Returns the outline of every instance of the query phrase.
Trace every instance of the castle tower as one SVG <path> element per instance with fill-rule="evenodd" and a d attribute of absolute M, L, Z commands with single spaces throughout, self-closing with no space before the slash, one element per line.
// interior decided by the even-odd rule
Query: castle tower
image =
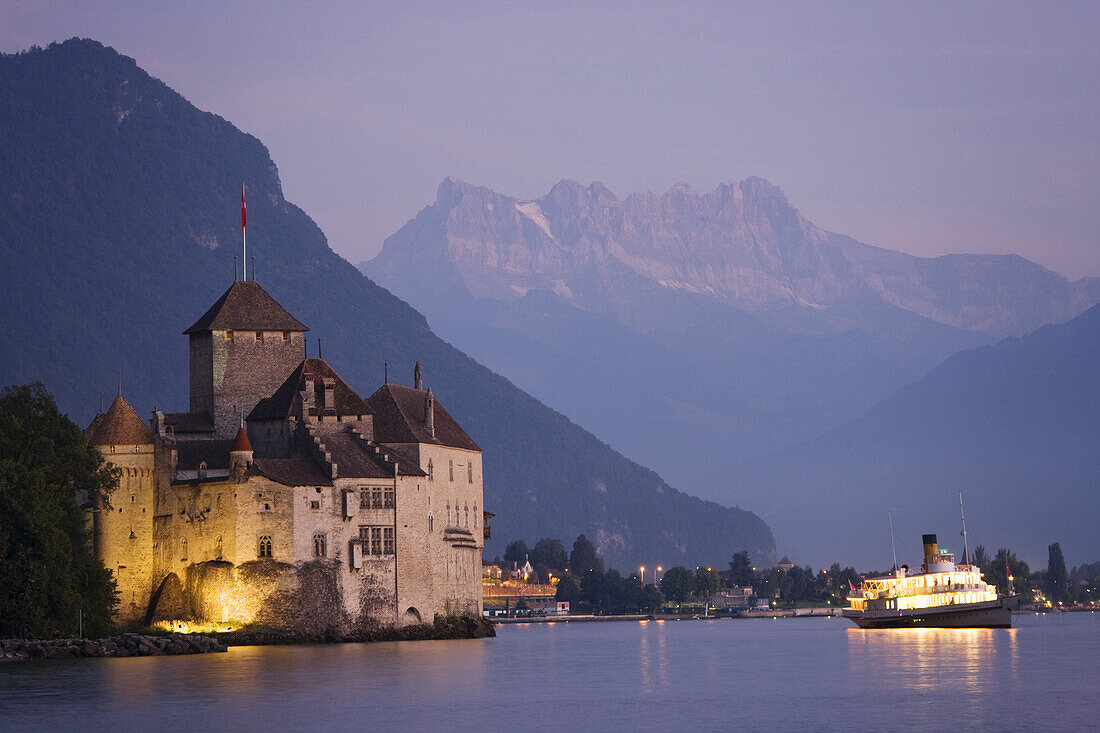
<path fill-rule="evenodd" d="M 255 281 L 239 281 L 234 283 L 198 321 L 183 333 L 189 335 L 190 391 L 190 413 L 207 413 L 213 421 L 215 438 L 233 440 L 243 416 L 247 416 L 260 400 L 269 396 L 303 360 L 305 326 L 286 311 Z"/>
<path fill-rule="evenodd" d="M 114 575 L 119 595 L 117 619 L 124 624 L 141 620 L 147 607 L 152 589 L 153 578 L 154 448 L 152 435 L 134 409 L 123 397 L 118 396 L 106 413 L 97 415 L 86 431 L 88 443 L 99 451 L 107 461 L 120 470 L 119 485 L 109 499 L 110 506 L 100 506 L 94 511 L 95 554 Z"/>

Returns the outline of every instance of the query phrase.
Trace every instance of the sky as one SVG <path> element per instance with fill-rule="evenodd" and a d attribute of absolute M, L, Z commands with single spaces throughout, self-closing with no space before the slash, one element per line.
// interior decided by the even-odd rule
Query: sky
<path fill-rule="evenodd" d="M 118 50 L 205 110 L 218 114 L 265 142 L 279 168 L 285 196 L 315 218 L 335 250 L 356 264 L 375 255 L 387 237 L 434 200 L 438 182 L 449 175 L 523 199 L 538 198 L 560 179 L 603 183 L 621 198 L 634 191 L 662 192 L 683 180 L 700 192 L 756 174 L 772 181 L 814 224 L 872 244 L 924 256 L 961 252 L 1018 253 L 1072 279 L 1100 273 L 1100 3 L 936 2 L 878 3 L 790 2 L 495 2 L 65 2 L 6 0 L 0 6 L 0 50 L 9 53 L 75 36 L 94 38 Z"/>

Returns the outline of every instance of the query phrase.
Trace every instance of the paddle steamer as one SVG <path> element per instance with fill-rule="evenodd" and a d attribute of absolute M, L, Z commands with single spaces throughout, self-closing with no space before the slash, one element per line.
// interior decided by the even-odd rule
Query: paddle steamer
<path fill-rule="evenodd" d="M 851 606 L 843 610 L 843 615 L 862 628 L 939 627 L 1009 627 L 1019 596 L 999 596 L 995 586 L 983 582 L 981 569 L 964 558 L 964 563 L 956 565 L 952 552 L 938 547 L 936 534 L 924 534 L 924 563 L 920 572 L 912 574 L 904 564 L 890 576 L 866 579 L 847 596 Z"/>

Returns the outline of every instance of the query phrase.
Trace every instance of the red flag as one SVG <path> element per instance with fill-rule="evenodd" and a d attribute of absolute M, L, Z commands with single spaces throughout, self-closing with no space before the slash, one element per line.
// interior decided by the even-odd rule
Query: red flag
<path fill-rule="evenodd" d="M 850 579 L 848 579 L 848 583 L 851 591 L 855 591 L 854 585 L 852 583 Z"/>
<path fill-rule="evenodd" d="M 245 197 L 245 193 L 242 185 L 242 207 L 241 211 L 242 223 L 242 229 L 246 228 L 246 214 Z"/>

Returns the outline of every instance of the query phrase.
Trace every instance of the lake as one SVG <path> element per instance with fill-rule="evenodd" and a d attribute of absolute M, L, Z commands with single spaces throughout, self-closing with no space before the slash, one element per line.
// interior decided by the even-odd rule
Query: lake
<path fill-rule="evenodd" d="M 499 626 L 496 639 L 284 647 L 237 647 L 222 655 L 35 662 L 0 665 L 0 730 L 343 730 L 534 731 L 707 730 L 744 728 L 862 730 L 889 729 L 952 730 L 1096 729 L 1100 711 L 1100 614 L 1017 615 L 1011 630 L 861 630 L 840 618 L 566 623 Z"/>

